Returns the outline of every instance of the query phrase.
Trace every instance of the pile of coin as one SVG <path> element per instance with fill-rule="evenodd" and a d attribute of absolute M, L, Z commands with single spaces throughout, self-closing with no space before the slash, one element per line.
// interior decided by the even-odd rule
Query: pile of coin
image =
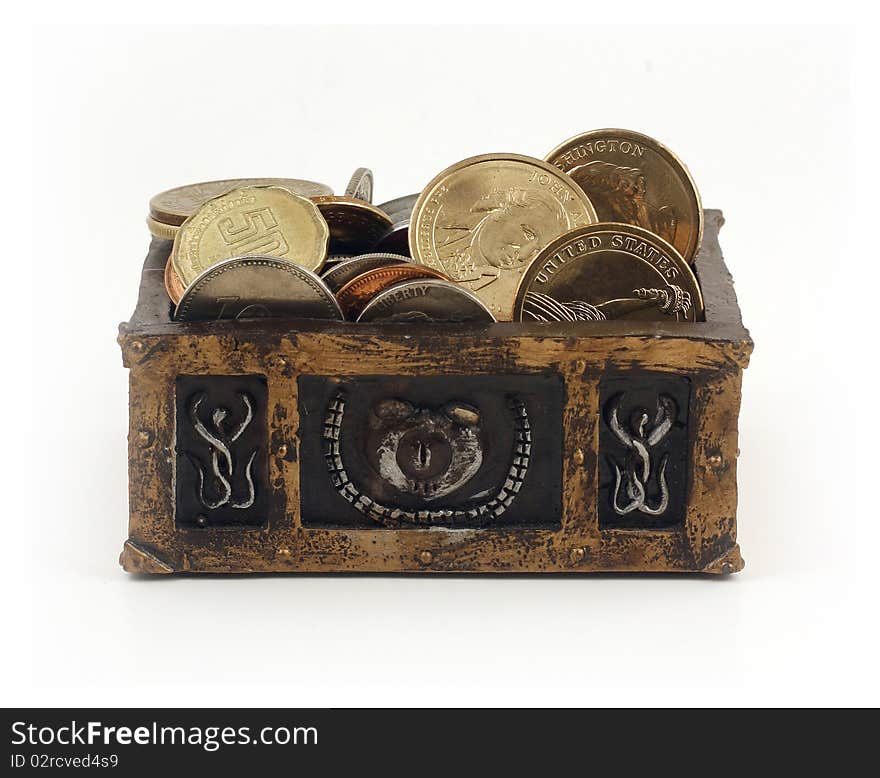
<path fill-rule="evenodd" d="M 704 214 L 694 182 L 682 162 L 660 142 L 636 132 L 616 129 L 586 132 L 561 144 L 542 160 L 516 154 L 488 154 L 460 161 L 437 175 L 422 191 L 373 206 L 373 172 L 358 168 L 340 197 L 324 184 L 297 179 L 237 179 L 190 185 L 160 193 L 151 200 L 147 226 L 155 237 L 173 241 L 164 279 L 177 321 L 281 316 L 371 322 L 599 321 L 618 318 L 694 322 L 703 319 L 703 301 L 692 265 L 700 246 Z"/>

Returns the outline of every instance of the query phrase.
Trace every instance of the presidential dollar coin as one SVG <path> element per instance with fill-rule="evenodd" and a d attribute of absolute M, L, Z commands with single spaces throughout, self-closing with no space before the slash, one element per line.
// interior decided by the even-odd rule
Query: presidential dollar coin
<path fill-rule="evenodd" d="M 600 223 L 575 230 L 556 239 L 542 250 L 522 277 L 514 303 L 514 319 L 526 322 L 568 322 L 622 319 L 649 321 L 695 322 L 704 319 L 703 299 L 693 271 L 673 246 L 651 232 L 633 225 L 614 223 Z"/>
<path fill-rule="evenodd" d="M 601 221 L 629 223 L 647 229 L 671 244 L 688 263 L 693 263 L 701 242 L 703 227 L 703 214 L 700 197 L 689 171 L 675 154 L 658 141 L 636 132 L 618 129 L 604 129 L 584 133 L 562 143 L 547 156 L 547 161 L 570 176 L 587 193 Z"/>
<path fill-rule="evenodd" d="M 413 260 L 438 270 L 477 295 L 499 321 L 512 319 L 515 292 L 522 274 L 544 246 L 570 230 L 596 222 L 596 214 L 588 197 L 567 175 L 546 162 L 516 154 L 490 154 L 467 159 L 444 170 L 425 187 L 413 209 L 408 231 L 410 253 Z"/>

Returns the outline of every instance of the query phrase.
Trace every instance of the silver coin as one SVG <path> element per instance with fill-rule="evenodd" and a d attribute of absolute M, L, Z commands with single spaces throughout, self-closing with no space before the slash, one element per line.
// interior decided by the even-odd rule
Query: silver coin
<path fill-rule="evenodd" d="M 328 256 L 318 274 L 323 278 L 329 270 L 338 265 L 355 257 L 357 255 L 347 254 L 334 254 Z"/>
<path fill-rule="evenodd" d="M 371 170 L 365 167 L 361 167 L 356 169 L 349 182 L 345 190 L 345 196 L 362 200 L 372 204 L 373 190 L 373 174 Z"/>
<path fill-rule="evenodd" d="M 175 311 L 174 319 L 182 321 L 287 317 L 343 320 L 343 314 L 333 295 L 317 275 L 303 267 L 274 257 L 252 255 L 228 259 L 215 264 L 199 275 L 185 291 Z"/>
<path fill-rule="evenodd" d="M 377 242 L 373 249 L 378 252 L 386 252 L 398 254 L 410 257 L 410 252 L 408 235 L 409 231 L 410 219 L 408 218 L 395 222 Z"/>
<path fill-rule="evenodd" d="M 393 222 L 409 220 L 414 206 L 418 198 L 420 193 L 415 193 L 386 202 L 377 206 L 381 210 L 390 216 Z"/>
<path fill-rule="evenodd" d="M 495 317 L 478 297 L 458 284 L 434 279 L 426 279 L 401 282 L 379 293 L 367 305 L 358 318 L 357 322 L 482 322 L 487 323 L 496 321 Z"/>
<path fill-rule="evenodd" d="M 347 283 L 363 273 L 377 268 L 411 262 L 408 257 L 396 254 L 386 253 L 371 253 L 358 256 L 335 265 L 322 275 L 322 280 L 334 294 L 340 290 Z"/>

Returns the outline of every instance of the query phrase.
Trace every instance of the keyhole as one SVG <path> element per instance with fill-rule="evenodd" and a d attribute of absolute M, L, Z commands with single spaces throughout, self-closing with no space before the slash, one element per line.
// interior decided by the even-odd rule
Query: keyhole
<path fill-rule="evenodd" d="M 450 465 L 452 457 L 452 449 L 447 438 L 442 433 L 417 429 L 407 432 L 401 439 L 397 452 L 397 462 L 402 472 L 408 477 L 418 479 L 433 479 L 446 472 Z"/>
<path fill-rule="evenodd" d="M 430 465 L 431 453 L 430 449 L 421 438 L 418 442 L 418 460 L 422 469 L 426 469 Z"/>

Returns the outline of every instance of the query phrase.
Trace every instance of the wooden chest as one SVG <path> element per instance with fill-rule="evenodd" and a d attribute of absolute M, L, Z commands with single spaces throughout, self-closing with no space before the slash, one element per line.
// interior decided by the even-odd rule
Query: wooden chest
<path fill-rule="evenodd" d="M 171 242 L 154 239 L 144 266 L 139 301 L 130 322 L 120 325 L 119 344 L 130 375 L 129 479 L 130 501 L 129 536 L 119 560 L 126 571 L 139 573 L 354 572 L 523 573 L 617 571 L 732 573 L 744 566 L 736 540 L 736 464 L 741 381 L 752 347 L 718 243 L 722 213 L 709 209 L 697 270 L 705 299 L 706 321 L 694 324 L 630 322 L 478 325 L 360 324 L 272 319 L 189 323 L 172 322 L 162 275 Z"/>

